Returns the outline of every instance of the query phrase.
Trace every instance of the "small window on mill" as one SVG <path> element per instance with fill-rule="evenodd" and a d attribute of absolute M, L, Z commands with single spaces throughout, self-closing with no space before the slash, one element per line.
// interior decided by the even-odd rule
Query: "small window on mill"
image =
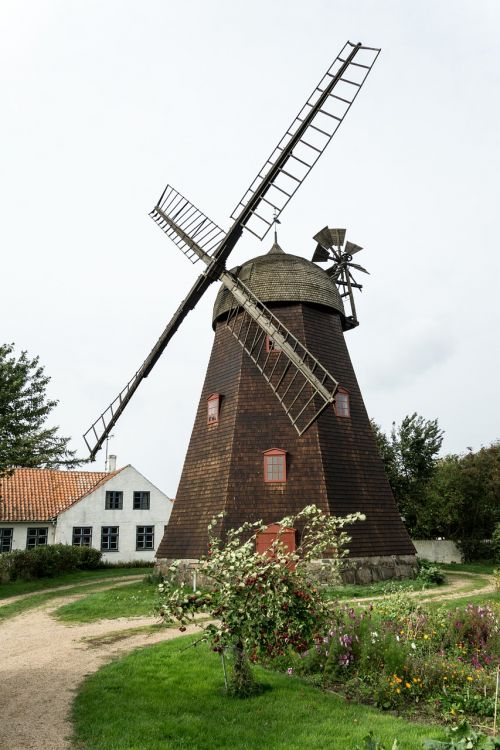
<path fill-rule="evenodd" d="M 281 347 L 275 342 L 273 338 L 268 335 L 266 335 L 266 352 L 279 352 L 281 351 Z"/>
<path fill-rule="evenodd" d="M 271 449 L 264 452 L 264 481 L 267 483 L 282 483 L 286 482 L 286 451 L 279 449 Z"/>
<path fill-rule="evenodd" d="M 220 394 L 214 393 L 208 398 L 207 403 L 207 424 L 214 424 L 218 423 L 219 419 Z"/>
<path fill-rule="evenodd" d="M 349 395 L 347 391 L 343 388 L 339 388 L 336 394 L 335 399 L 335 410 L 336 416 L 346 418 L 350 418 L 350 406 Z"/>

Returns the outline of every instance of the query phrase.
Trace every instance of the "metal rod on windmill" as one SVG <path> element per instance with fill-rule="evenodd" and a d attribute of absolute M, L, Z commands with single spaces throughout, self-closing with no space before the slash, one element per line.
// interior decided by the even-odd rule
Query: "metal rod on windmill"
<path fill-rule="evenodd" d="M 298 433 L 302 434 L 334 400 L 338 382 L 306 348 L 252 292 L 233 274 L 225 269 L 225 263 L 245 229 L 257 237 L 263 239 L 296 192 L 319 158 L 343 121 L 380 53 L 380 49 L 347 42 L 312 93 L 232 213 L 233 223 L 227 233 L 171 186 L 167 185 L 150 216 L 194 264 L 200 259 L 207 266 L 187 294 L 142 365 L 115 399 L 85 433 L 84 438 L 93 460 L 140 384 L 149 374 L 189 311 L 193 309 L 211 284 L 217 280 L 221 281 L 235 299 L 235 309 L 245 312 L 245 316 L 256 329 L 249 336 L 250 326 L 233 333 L 248 355 L 261 369 L 255 347 L 261 347 L 265 336 L 270 336 L 281 349 L 280 356 L 286 363 L 286 368 L 300 384 L 301 392 L 308 393 L 305 405 L 288 391 L 283 390 L 284 376 L 277 378 L 262 368 L 261 372 L 274 392 Z"/>

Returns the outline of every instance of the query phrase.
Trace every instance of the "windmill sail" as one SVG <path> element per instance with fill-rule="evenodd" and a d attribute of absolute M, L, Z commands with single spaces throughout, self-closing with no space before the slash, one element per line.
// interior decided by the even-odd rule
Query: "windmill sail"
<path fill-rule="evenodd" d="M 232 217 L 261 240 L 272 226 L 274 220 L 286 206 L 323 152 L 345 117 L 376 60 L 380 50 L 347 42 L 284 135 L 233 212 Z"/>
<path fill-rule="evenodd" d="M 181 250 L 192 263 L 196 263 L 201 256 L 193 249 L 193 243 L 210 257 L 227 234 L 195 206 L 171 186 L 167 185 L 154 209 L 149 214 L 159 226 Z M 174 228 L 173 221 L 177 229 Z"/>
<path fill-rule="evenodd" d="M 117 397 L 89 428 L 84 438 L 93 459 L 141 382 L 148 375 L 188 312 L 193 309 L 211 283 L 219 278 L 231 283 L 234 295 L 240 294 L 238 306 L 260 331 L 275 326 L 277 339 L 282 345 L 283 358 L 290 361 L 278 386 L 264 367 L 262 371 L 300 433 L 311 423 L 305 416 L 318 399 L 324 403 L 311 421 L 333 400 L 337 382 L 325 371 L 315 375 L 321 365 L 305 350 L 297 356 L 299 342 L 290 343 L 292 336 L 269 311 L 260 310 L 253 318 L 255 302 L 243 298 L 244 290 L 223 270 L 225 262 L 245 228 L 262 239 L 323 152 L 350 108 L 381 50 L 348 42 L 318 85 L 233 213 L 234 222 L 227 233 L 169 184 L 150 214 L 160 227 L 193 263 L 202 258 L 207 266 L 206 272 L 200 275 L 168 324 L 143 364 Z M 290 403 L 279 389 L 290 371 L 300 381 L 299 374 L 306 381 L 296 400 Z M 302 410 L 296 407 L 305 392 L 309 394 Z M 291 384 L 286 393 L 294 393 Z M 240 316 L 234 309 L 233 319 Z M 254 362 L 260 369 L 260 359 Z M 256 299 L 257 306 L 265 307 Z"/>
<path fill-rule="evenodd" d="M 299 435 L 303 434 L 328 406 L 333 404 L 338 382 L 279 320 L 238 278 L 227 272 L 221 275 L 222 282 L 231 291 L 234 301 L 227 316 L 226 325 L 261 373 L 275 394 Z"/>

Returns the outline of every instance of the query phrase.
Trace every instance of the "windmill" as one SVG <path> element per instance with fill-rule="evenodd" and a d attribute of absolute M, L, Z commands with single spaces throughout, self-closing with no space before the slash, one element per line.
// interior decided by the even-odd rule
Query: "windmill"
<path fill-rule="evenodd" d="M 321 345 L 306 346 L 304 325 L 297 328 L 284 303 L 295 300 L 297 289 L 290 299 L 285 287 L 294 280 L 293 263 L 300 269 L 306 289 L 304 301 L 335 310 L 341 333 L 357 324 L 353 300 L 352 255 L 359 248 L 348 243 L 342 252 L 339 232 L 346 230 L 322 230 L 317 237 L 319 252 L 335 263 L 326 273 L 310 262 L 284 253 L 275 241 L 270 253 L 227 271 L 226 262 L 245 229 L 262 241 L 317 161 L 349 111 L 381 50 L 347 42 L 298 114 L 232 213 L 233 223 L 227 233 L 169 184 L 149 215 L 193 264 L 199 261 L 206 265 L 139 370 L 83 436 L 93 460 L 143 379 L 147 377 L 182 322 L 214 281 L 222 282 L 214 315 L 216 338 L 172 518 L 160 548 L 166 557 L 199 558 L 206 540 L 206 525 L 212 514 L 229 506 L 222 498 L 219 488 L 228 481 L 234 463 L 226 460 L 236 434 L 250 445 L 259 431 L 259 415 L 256 411 L 242 430 L 235 421 L 253 410 L 238 400 L 235 388 L 247 378 L 247 395 L 253 393 L 256 410 L 264 406 L 285 431 L 301 452 L 320 433 L 323 416 L 328 422 L 343 390 L 331 356 L 325 364 Z M 233 491 L 233 511 L 225 519 L 228 526 L 256 515 L 262 509 L 244 507 Z M 402 539 L 398 554 L 415 554 L 406 536 L 392 500 L 390 518 Z M 260 268 L 271 269 L 273 290 L 259 290 Z M 279 517 L 280 502 L 265 511 L 271 522 Z M 351 315 L 345 315 L 341 295 L 350 297 Z M 281 515 L 292 511 L 285 501 Z M 208 400 L 208 421 L 202 414 Z M 326 496 L 322 498 L 325 510 L 330 510 Z M 240 452 L 242 476 L 245 460 Z M 270 466 L 276 458 L 274 454 L 268 456 Z M 301 507 L 311 499 L 300 498 Z M 192 528 L 196 516 L 196 534 Z M 176 538 L 172 545 L 167 537 Z"/>

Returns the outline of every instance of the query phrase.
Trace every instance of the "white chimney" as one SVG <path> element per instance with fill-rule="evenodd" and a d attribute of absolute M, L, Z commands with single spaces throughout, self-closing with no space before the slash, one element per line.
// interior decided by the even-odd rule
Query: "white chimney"
<path fill-rule="evenodd" d="M 112 472 L 116 471 L 116 455 L 112 454 L 111 453 L 108 457 L 108 462 L 107 471 L 111 473 Z"/>

